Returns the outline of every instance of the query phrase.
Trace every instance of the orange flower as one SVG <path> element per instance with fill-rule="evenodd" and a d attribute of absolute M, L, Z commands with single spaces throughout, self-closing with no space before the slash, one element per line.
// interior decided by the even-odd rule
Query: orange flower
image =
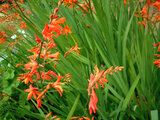
<path fill-rule="evenodd" d="M 80 118 L 82 117 L 74 117 L 70 118 L 71 120 L 73 119 L 84 120 L 82 119 L 89 120 L 94 120 L 94 117 L 91 118 L 93 119 L 91 119 L 87 117 L 82 116 L 84 117 Z"/>
<path fill-rule="evenodd" d="M 40 76 L 37 70 L 35 73 L 37 76 L 37 80 L 41 79 L 40 78 Z"/>
<path fill-rule="evenodd" d="M 38 46 L 30 48 L 32 49 L 27 51 L 30 52 L 34 53 L 34 55 L 28 57 L 28 58 L 33 59 L 35 60 L 38 56 L 40 49 L 40 43 Z"/>
<path fill-rule="evenodd" d="M 39 97 L 37 100 L 37 106 L 38 108 L 42 107 L 41 103 L 41 99 Z"/>
<path fill-rule="evenodd" d="M 20 74 L 19 73 L 20 77 L 17 78 L 18 82 L 20 80 L 24 80 L 21 82 L 24 82 L 26 84 L 30 83 L 29 82 L 33 84 L 33 81 L 31 77 L 33 75 L 30 75 L 29 71 L 28 73 Z"/>
<path fill-rule="evenodd" d="M 52 117 L 51 120 L 54 119 L 56 120 L 61 119 L 56 117 L 59 117 L 56 115 Z M 58 118 L 56 119 L 54 118 Z"/>
<path fill-rule="evenodd" d="M 71 8 L 73 8 L 73 3 L 74 5 L 77 1 L 78 3 L 78 0 L 64 0 L 62 1 L 68 5 L 70 5 Z"/>
<path fill-rule="evenodd" d="M 41 42 L 40 37 L 39 39 L 36 33 L 35 36 L 36 39 L 34 40 L 39 43 Z"/>
<path fill-rule="evenodd" d="M 57 84 L 55 83 L 51 86 L 54 88 L 58 91 L 61 97 L 62 97 L 63 90 L 61 86 L 60 86 L 58 82 Z"/>
<path fill-rule="evenodd" d="M 68 33 L 72 33 L 71 29 L 70 31 L 71 27 L 68 28 L 67 24 L 64 29 L 63 27 L 63 35 L 65 35 L 65 33 L 68 37 Z"/>
<path fill-rule="evenodd" d="M 71 76 L 69 72 L 68 74 L 65 75 L 64 80 L 64 81 L 69 82 L 71 81 L 70 78 L 72 75 Z"/>
<path fill-rule="evenodd" d="M 114 68 L 116 69 L 112 70 L 116 73 L 118 71 L 123 71 L 121 70 L 125 67 L 121 66 L 117 66 L 117 67 Z"/>
<path fill-rule="evenodd" d="M 86 120 L 94 120 L 94 117 L 91 118 L 93 119 L 91 119 L 87 117 L 82 117 Z"/>
<path fill-rule="evenodd" d="M 7 8 L 5 9 L 9 8 L 9 4 L 7 2 L 6 4 L 2 4 L 1 7 L 3 8 Z"/>
<path fill-rule="evenodd" d="M 152 43 L 154 44 L 151 44 L 155 47 L 158 47 L 158 52 L 160 52 L 160 42 L 157 44 Z"/>
<path fill-rule="evenodd" d="M 46 73 L 54 76 L 56 76 L 58 75 L 54 72 L 50 70 Z"/>
<path fill-rule="evenodd" d="M 80 53 L 78 49 L 80 49 L 78 46 L 77 42 L 76 45 L 76 46 L 71 48 L 70 50 L 65 53 L 64 57 L 66 57 L 68 53 L 70 53 L 74 51 L 77 52 L 78 56 L 79 54 Z"/>
<path fill-rule="evenodd" d="M 57 8 L 55 8 L 53 12 L 52 17 L 49 18 L 52 18 L 54 13 L 55 15 L 58 10 L 59 10 L 58 6 Z"/>
<path fill-rule="evenodd" d="M 140 13 L 142 16 L 142 22 L 143 26 L 146 26 L 146 22 L 149 22 L 154 24 L 159 22 L 159 15 L 160 17 L 159 13 L 160 5 L 160 1 L 158 0 L 154 0 L 157 2 L 153 2 L 153 0 L 148 0 L 147 3 L 140 12 Z M 152 9 L 154 11 L 148 11 L 149 8 L 150 10 L 150 7 L 154 7 L 152 6 L 156 7 Z M 140 21 L 139 24 L 141 24 Z M 141 30 L 141 25 L 140 28 Z M 148 12 L 150 13 L 147 13 Z"/>
<path fill-rule="evenodd" d="M 157 47 L 158 44 L 153 44 L 155 43 L 151 44 L 155 47 Z"/>
<path fill-rule="evenodd" d="M 41 93 L 39 95 L 37 99 L 40 99 L 50 88 L 50 84 L 48 84 L 45 90 Z"/>
<path fill-rule="evenodd" d="M 31 14 L 31 11 L 27 10 L 27 13 L 30 14 Z"/>
<path fill-rule="evenodd" d="M 87 24 L 86 26 L 89 28 L 91 28 L 91 26 Z"/>
<path fill-rule="evenodd" d="M 91 93 L 89 105 L 90 115 L 92 114 L 92 110 L 95 114 L 97 112 L 95 111 L 99 109 L 96 107 L 97 102 L 98 104 L 98 99 L 96 94 L 94 90 L 94 88 L 92 88 L 92 93 Z"/>
<path fill-rule="evenodd" d="M 36 90 L 39 88 L 35 88 L 31 85 L 30 84 L 29 89 L 26 89 L 23 91 L 28 92 L 29 92 L 27 99 L 27 100 L 31 100 L 29 99 L 33 96 L 36 100 L 37 96 L 35 96 L 40 94 L 41 93 Z"/>
<path fill-rule="evenodd" d="M 79 7 L 80 5 L 81 7 L 77 8 L 80 9 L 81 9 L 82 12 L 85 13 L 84 10 L 87 12 L 89 12 L 89 9 L 93 10 L 93 7 L 90 8 L 90 7 L 87 3 L 83 2 L 84 3 L 78 3 Z M 81 8 L 82 7 L 84 9 L 82 10 Z"/>
<path fill-rule="evenodd" d="M 78 1 L 79 0 L 63 0 L 63 2 L 66 2 L 68 4 L 74 3 Z"/>
<path fill-rule="evenodd" d="M 97 66 L 95 66 L 94 73 L 94 75 L 91 73 L 90 77 L 89 84 L 87 91 L 88 91 L 88 95 L 90 96 L 90 100 L 89 105 L 90 114 L 92 114 L 92 110 L 95 114 L 97 109 L 96 104 L 98 103 L 98 99 L 94 90 L 95 89 L 99 89 L 98 82 L 104 89 L 104 82 L 107 83 L 108 83 L 108 80 L 106 78 L 106 74 L 108 74 L 113 75 L 112 71 L 113 67 L 113 66 L 105 71 L 104 70 L 100 71 Z M 125 67 L 119 66 L 121 67 L 117 66 L 113 71 L 113 72 L 117 73 L 115 72 L 120 71 Z"/>
<path fill-rule="evenodd" d="M 160 9 L 160 1 L 156 1 L 152 6 L 154 6 L 158 9 Z"/>
<path fill-rule="evenodd" d="M 50 116 L 52 113 L 53 112 L 51 112 L 47 114 L 46 117 L 46 118 Z"/>
<path fill-rule="evenodd" d="M 30 83 L 29 82 L 33 84 L 33 79 L 31 78 L 33 74 L 30 74 L 30 72 L 24 74 L 20 74 L 21 77 L 18 77 L 17 81 L 18 80 L 19 80 L 23 79 L 22 83 L 23 82 L 26 84 Z"/>
<path fill-rule="evenodd" d="M 101 78 L 100 79 L 98 82 L 104 89 L 104 85 L 103 82 L 108 83 L 108 80 L 106 80 L 106 76 L 105 76 Z"/>
<path fill-rule="evenodd" d="M 0 44 L 4 44 L 2 43 L 7 42 L 6 40 L 5 42 L 5 38 L 1 37 L 0 38 Z"/>
<path fill-rule="evenodd" d="M 42 74 L 41 74 L 41 78 L 44 79 L 44 76 L 45 76 L 45 80 L 53 79 L 47 73 L 44 73 L 44 71 L 41 71 Z M 44 74 L 45 74 L 45 75 Z"/>
<path fill-rule="evenodd" d="M 50 70 L 49 71 L 45 73 L 45 80 L 52 79 L 52 77 L 48 75 L 50 75 L 56 76 L 58 75 L 54 72 Z M 37 76 L 37 80 L 41 79 L 40 78 L 40 76 L 37 70 L 36 72 L 35 72 Z M 44 79 L 44 71 L 41 71 L 42 75 L 41 73 L 41 78 Z"/>
<path fill-rule="evenodd" d="M 59 92 L 60 96 L 62 96 L 63 90 L 61 86 L 59 85 L 63 83 L 59 82 L 62 81 L 60 80 L 65 78 L 63 76 L 59 76 L 61 75 L 59 74 L 58 73 L 57 80 L 55 83 L 51 83 L 51 87 L 54 88 Z"/>
<path fill-rule="evenodd" d="M 107 77 L 104 75 L 104 71 L 99 71 L 98 67 L 96 66 L 95 65 L 95 70 L 94 71 L 95 75 L 94 76 L 91 72 L 89 83 L 89 85 L 87 90 L 88 92 L 89 97 L 90 95 L 90 99 L 89 106 L 90 114 L 92 114 L 92 110 L 95 114 L 97 109 L 96 105 L 98 101 L 98 99 L 94 90 L 95 89 L 99 89 L 98 83 L 96 82 L 99 82 L 100 86 L 101 84 L 103 88 L 104 87 L 103 82 L 108 82 L 105 78 Z M 94 86 L 95 84 L 95 88 Z M 91 89 L 91 93 L 90 91 Z"/>
<path fill-rule="evenodd" d="M 26 29 L 27 27 L 26 23 L 22 21 L 21 20 L 20 29 Z"/>
<path fill-rule="evenodd" d="M 66 20 L 63 16 L 61 19 L 60 17 L 57 21 L 55 17 L 53 20 L 52 20 L 50 25 L 49 26 L 49 27 L 52 31 L 53 32 L 57 33 L 56 37 L 57 37 L 63 32 L 60 32 L 64 29 L 59 25 L 65 22 Z"/>
<path fill-rule="evenodd" d="M 32 80 L 31 76 L 28 75 L 22 82 L 24 82 L 26 84 L 30 83 L 29 82 L 33 84 L 33 78 Z"/>
<path fill-rule="evenodd" d="M 153 63 L 158 65 L 156 66 L 160 68 L 160 59 L 155 59 L 155 63 L 154 61 Z"/>
<path fill-rule="evenodd" d="M 50 49 L 57 46 L 56 45 L 54 42 L 55 41 L 50 41 L 48 44 L 48 48 L 46 49 Z"/>
<path fill-rule="evenodd" d="M 94 86 L 95 84 L 98 89 L 98 84 L 97 83 L 99 79 L 103 76 L 104 71 L 99 71 L 98 67 L 96 65 L 95 68 L 95 72 L 94 70 L 95 74 L 94 76 L 91 72 L 89 83 L 88 89 L 87 90 L 89 95 L 90 95 L 90 91 L 93 86 Z M 102 80 L 101 79 L 101 81 L 102 81 Z M 103 79 L 103 81 L 104 81 L 104 80 Z"/>
<path fill-rule="evenodd" d="M 58 84 L 63 84 L 59 82 L 61 81 L 60 80 L 64 78 L 62 75 L 61 77 L 59 73 L 58 76 L 56 73 L 50 70 L 50 71 L 47 72 L 47 74 L 50 74 L 57 77 L 57 81 L 54 83 L 50 83 L 47 85 L 45 90 L 41 93 L 40 94 L 37 99 L 41 98 L 51 87 L 57 89 L 57 90 L 60 94 L 62 97 L 63 90 L 61 86 Z"/>
<path fill-rule="evenodd" d="M 52 34 L 53 30 L 49 28 L 48 24 L 46 22 L 45 27 L 42 32 L 42 33 L 44 36 L 45 41 L 47 39 L 48 39 L 52 41 L 53 41 L 52 36 L 56 37 L 58 37 Z"/>
<path fill-rule="evenodd" d="M 78 119 L 80 117 L 72 117 L 69 119 Z"/>
<path fill-rule="evenodd" d="M 113 75 L 112 70 L 113 70 L 113 66 L 110 67 L 110 68 L 106 70 L 104 74 L 108 74 Z"/>
<path fill-rule="evenodd" d="M 55 60 L 54 67 L 55 69 L 58 62 L 56 61 Z"/>
<path fill-rule="evenodd" d="M 23 3 L 23 0 L 19 0 L 18 2 Z"/>
<path fill-rule="evenodd" d="M 23 65 L 22 63 L 18 63 L 20 64 L 16 64 L 16 67 Z"/>
<path fill-rule="evenodd" d="M 154 56 L 160 57 L 160 54 L 154 54 Z"/>
<path fill-rule="evenodd" d="M 148 6 L 150 4 L 152 0 L 148 0 L 147 2 Z"/>
<path fill-rule="evenodd" d="M 23 66 L 26 67 L 24 69 L 30 70 L 31 68 L 31 73 L 29 74 L 32 74 L 36 71 L 38 63 L 37 65 L 37 62 L 35 60 L 29 59 L 32 61 L 30 62 L 29 62 Z"/>
<path fill-rule="evenodd" d="M 49 58 L 53 58 L 59 60 L 58 56 L 59 58 L 59 51 L 53 54 L 49 54 L 52 52 L 50 51 L 49 50 L 46 54 L 43 52 L 42 51 L 43 55 L 42 53 L 40 57 L 43 58 L 44 58 L 45 55 L 45 60 Z"/>
<path fill-rule="evenodd" d="M 124 0 L 124 4 L 127 5 L 127 4 L 126 0 Z"/>
<path fill-rule="evenodd" d="M 143 10 L 139 12 L 144 16 L 147 15 L 147 5 L 145 5 L 143 9 L 141 9 Z"/>
<path fill-rule="evenodd" d="M 52 21 L 50 25 L 51 27 L 55 26 L 53 27 L 63 28 L 58 24 L 61 24 L 65 22 L 66 20 L 66 18 L 64 17 L 60 18 L 57 20 L 55 19 L 59 17 L 57 16 L 56 16 Z"/>
<path fill-rule="evenodd" d="M 1 31 L 0 34 L 0 44 L 4 44 L 2 43 L 7 42 L 6 40 L 5 42 L 5 39 L 7 36 L 4 31 Z"/>
<path fill-rule="evenodd" d="M 6 37 L 7 37 L 7 36 L 4 31 L 2 31 L 0 32 L 1 36 Z"/>

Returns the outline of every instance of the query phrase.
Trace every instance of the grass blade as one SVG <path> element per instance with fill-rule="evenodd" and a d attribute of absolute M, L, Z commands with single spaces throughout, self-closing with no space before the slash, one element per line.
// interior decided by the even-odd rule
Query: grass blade
<path fill-rule="evenodd" d="M 130 99 L 132 95 L 133 94 L 136 87 L 139 81 L 140 77 L 140 75 L 138 75 L 132 85 L 128 93 L 127 94 L 122 106 L 122 110 L 124 111 L 126 109 Z"/>
<path fill-rule="evenodd" d="M 73 105 L 73 106 L 70 111 L 68 115 L 66 120 L 70 120 L 70 119 L 72 116 L 75 110 L 79 100 L 80 96 L 80 94 L 79 94 L 76 99 Z"/>

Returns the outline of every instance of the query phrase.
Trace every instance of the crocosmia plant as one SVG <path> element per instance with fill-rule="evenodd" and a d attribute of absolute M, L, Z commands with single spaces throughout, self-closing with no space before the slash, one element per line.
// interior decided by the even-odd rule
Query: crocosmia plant
<path fill-rule="evenodd" d="M 91 120 L 158 120 L 160 111 L 160 85 L 159 85 L 160 71 L 160 0 L 1 0 L 0 11 L 0 102 L 0 120 Z"/>

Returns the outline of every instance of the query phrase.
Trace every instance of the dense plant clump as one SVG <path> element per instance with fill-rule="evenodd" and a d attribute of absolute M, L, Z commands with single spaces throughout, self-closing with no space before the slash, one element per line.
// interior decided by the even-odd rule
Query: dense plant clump
<path fill-rule="evenodd" d="M 52 0 L 2 0 L 0 10 L 0 20 L 1 24 L 0 33 L 0 85 L 2 86 L 0 92 L 0 119 L 9 119 L 50 120 L 76 119 L 80 120 L 123 119 L 140 119 L 144 120 L 149 119 L 158 120 L 158 115 L 160 104 L 160 96 L 159 98 L 160 87 L 159 82 L 160 74 L 159 70 L 160 66 L 160 29 L 159 25 L 160 19 L 160 0 L 124 0 L 120 1 L 102 0 L 89 0 L 85 1 L 81 0 L 60 0 L 56 1 Z"/>

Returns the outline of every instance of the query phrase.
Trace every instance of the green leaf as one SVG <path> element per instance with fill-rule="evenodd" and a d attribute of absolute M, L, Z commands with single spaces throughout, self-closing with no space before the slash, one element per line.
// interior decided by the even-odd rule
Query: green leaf
<path fill-rule="evenodd" d="M 75 52 L 72 52 L 72 56 L 79 61 L 83 63 L 88 65 L 88 59 L 85 57 L 81 55 L 79 55 Z"/>
<path fill-rule="evenodd" d="M 127 37 L 130 30 L 131 24 L 134 16 L 139 3 L 138 1 L 135 7 L 131 17 L 126 27 L 123 40 L 123 52 L 122 50 L 123 54 L 122 61 L 123 59 L 122 63 L 123 61 L 123 66 L 126 67 L 126 51 L 127 41 Z M 125 79 L 127 79 L 126 73 L 126 69 L 123 70 L 123 71 Z"/>
<path fill-rule="evenodd" d="M 151 113 L 151 120 L 158 120 L 158 110 L 152 110 Z"/>
<path fill-rule="evenodd" d="M 80 96 L 80 94 L 78 94 L 78 95 L 69 113 L 66 120 L 70 120 L 70 119 L 72 116 L 75 110 L 79 100 Z"/>
<path fill-rule="evenodd" d="M 127 107 L 128 104 L 130 100 L 132 95 L 133 95 L 135 89 L 139 81 L 140 77 L 140 75 L 138 75 L 132 85 L 130 89 L 129 90 L 129 91 L 126 96 L 123 103 L 122 107 L 122 111 L 124 111 Z"/>
<path fill-rule="evenodd" d="M 45 117 L 45 115 L 43 111 L 42 112 L 41 108 L 38 108 L 37 105 L 34 100 L 31 99 L 31 100 L 35 106 L 36 106 L 38 110 L 41 115 L 41 116 Z"/>
<path fill-rule="evenodd" d="M 3 78 L 6 80 L 9 79 L 13 79 L 14 78 L 14 74 L 15 70 L 11 69 L 8 69 L 4 74 Z"/>

